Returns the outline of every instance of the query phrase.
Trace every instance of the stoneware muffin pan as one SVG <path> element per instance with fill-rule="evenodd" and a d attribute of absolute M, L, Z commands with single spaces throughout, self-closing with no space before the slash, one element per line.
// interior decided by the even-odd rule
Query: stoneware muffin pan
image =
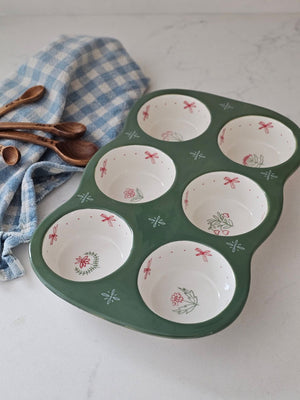
<path fill-rule="evenodd" d="M 278 221 L 282 207 L 284 182 L 299 165 L 299 128 L 287 118 L 271 110 L 206 93 L 187 90 L 170 89 L 150 93 L 139 100 L 130 112 L 122 132 L 116 139 L 98 151 L 87 166 L 78 189 L 72 197 L 43 221 L 35 232 L 30 245 L 30 256 L 34 271 L 45 285 L 60 297 L 89 312 L 121 325 L 147 333 L 169 337 L 199 337 L 212 334 L 228 326 L 240 313 L 246 301 L 250 283 L 250 261 L 255 250 L 270 234 Z"/>

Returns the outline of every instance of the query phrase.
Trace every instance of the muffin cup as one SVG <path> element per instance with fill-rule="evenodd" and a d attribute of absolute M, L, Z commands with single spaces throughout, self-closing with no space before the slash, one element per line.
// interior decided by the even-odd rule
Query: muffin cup
<path fill-rule="evenodd" d="M 235 292 L 235 276 L 229 263 L 220 253 L 213 249 L 200 243 L 189 241 L 177 241 L 168 243 L 158 248 L 147 257 L 141 266 L 138 277 L 138 289 L 146 305 L 156 314 L 167 320 L 183 324 L 200 323 L 215 317 L 223 311 L 229 304 Z"/>
<path fill-rule="evenodd" d="M 176 94 L 170 94 L 153 98 L 144 104 L 140 109 L 137 115 L 137 120 L 138 124 L 143 131 L 150 136 L 160 140 L 174 142 L 180 142 L 190 140 L 199 136 L 205 132 L 210 124 L 211 120 L 211 115 L 206 105 L 197 99 L 192 97 Z"/>
<path fill-rule="evenodd" d="M 69 280 L 83 282 L 97 280 L 109 275 L 123 265 L 129 256 L 133 242 L 133 232 L 124 220 L 118 216 L 106 210 L 96 209 L 83 209 L 68 213 L 56 221 L 49 229 L 44 238 L 42 246 L 42 255 L 47 265 L 51 269 L 58 275 Z"/>
<path fill-rule="evenodd" d="M 182 206 L 186 216 L 193 224 L 203 231 L 220 236 L 232 236 L 242 234 L 250 231 L 260 225 L 265 218 L 268 212 L 268 201 L 265 193 L 258 184 L 249 178 L 240 174 L 224 171 L 217 171 L 202 175 L 195 179 L 188 185 L 184 191 L 182 199 Z"/>
<path fill-rule="evenodd" d="M 251 115 L 234 119 L 227 123 L 222 129 L 218 137 L 218 143 L 221 150 L 229 159 L 243 165 L 254 168 L 271 167 L 282 164 L 292 157 L 296 149 L 296 141 L 293 133 L 286 125 L 274 119 L 263 116 Z"/>
<path fill-rule="evenodd" d="M 133 204 L 149 202 L 161 196 L 169 190 L 175 180 L 176 172 L 175 166 L 171 158 L 159 149 L 147 146 L 132 145 L 119 147 L 108 152 L 98 162 L 95 172 L 95 180 L 98 187 L 105 195 L 120 202 Z"/>

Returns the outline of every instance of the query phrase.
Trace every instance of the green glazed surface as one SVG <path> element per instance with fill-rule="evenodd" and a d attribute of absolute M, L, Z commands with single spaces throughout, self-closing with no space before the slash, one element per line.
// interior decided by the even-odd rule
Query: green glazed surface
<path fill-rule="evenodd" d="M 44 220 L 37 229 L 30 244 L 30 256 L 33 268 L 38 277 L 49 289 L 62 298 L 80 308 L 115 323 L 150 334 L 178 338 L 199 337 L 212 334 L 223 329 L 236 319 L 246 302 L 250 283 L 250 264 L 252 255 L 257 248 L 270 234 L 278 221 L 282 208 L 284 183 L 290 174 L 298 167 L 300 158 L 298 142 L 300 130 L 292 121 L 277 113 L 261 107 L 202 92 L 187 90 L 171 89 L 158 91 L 146 95 L 135 104 L 128 117 L 122 132 L 117 138 L 98 151 L 86 167 L 78 190 L 72 197 Z M 185 240 L 199 242 L 216 250 L 226 258 L 234 271 L 236 282 L 236 289 L 232 300 L 225 310 L 212 319 L 200 323 L 184 324 L 169 321 L 153 313 L 144 303 L 138 290 L 137 283 L 138 272 L 146 257 L 156 249 L 169 242 Z M 47 266 L 42 255 L 42 245 L 46 232 L 59 218 L 72 211 L 86 208 L 103 209 L 122 217 L 132 229 L 134 238 L 133 245 L 129 258 L 119 269 L 103 279 L 86 282 L 75 282 L 60 277 Z M 269 209 L 267 216 L 258 227 L 245 234 L 233 236 L 215 236 L 199 229 L 186 218 L 182 206 L 182 195 L 185 188 L 194 178 L 206 173 L 219 170 L 237 173 L 249 177 L 263 189 L 268 199 Z M 109 198 L 100 191 L 95 182 L 95 169 L 100 158 L 111 149 L 128 145 L 145 145 L 154 147 L 166 153 L 174 162 L 176 169 L 176 178 L 169 191 L 155 200 L 141 204 L 123 203 Z M 258 115 L 276 119 L 288 127 L 294 134 L 296 141 L 296 151 L 288 161 L 270 168 L 252 168 L 233 162 L 222 153 L 217 142 L 218 136 L 223 126 L 233 119 L 248 115 Z M 184 142 L 164 142 L 147 135 L 137 124 L 137 114 L 144 103 L 157 96 L 166 94 L 180 94 L 193 97 L 204 103 L 211 113 L 211 122 L 208 128 L 202 135 Z M 120 300 L 107 304 L 100 293 L 110 293 L 113 289 Z M 154 228 L 148 218 L 161 217 L 166 225 Z M 199 150 L 206 158 L 193 158 L 192 153 Z M 94 200 L 83 202 L 80 196 L 87 193 Z"/>

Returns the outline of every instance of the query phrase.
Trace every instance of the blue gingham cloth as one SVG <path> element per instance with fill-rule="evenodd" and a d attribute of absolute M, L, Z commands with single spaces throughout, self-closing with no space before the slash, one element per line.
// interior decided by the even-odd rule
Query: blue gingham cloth
<path fill-rule="evenodd" d="M 76 121 L 87 125 L 87 130 L 84 139 L 94 142 L 101 147 L 113 139 L 119 132 L 129 109 L 147 88 L 148 81 L 137 64 L 132 59 L 119 41 L 111 38 L 96 38 L 85 36 L 63 36 L 31 58 L 10 77 L 0 84 L 0 105 L 3 105 L 18 97 L 31 86 L 44 85 L 47 90 L 44 98 L 35 103 L 26 105 L 2 117 L 0 121 L 23 121 L 47 123 L 55 123 L 59 121 Z M 1 144 L 15 144 L 20 150 L 22 157 L 20 162 L 15 166 L 8 166 L 0 159 L 0 280 L 5 281 L 24 275 L 24 269 L 11 250 L 19 244 L 29 241 L 37 225 L 36 203 L 52 190 L 63 183 L 75 172 L 83 169 L 65 164 L 53 151 L 40 146 L 14 141 L 0 139 Z M 51 136 L 44 133 L 38 133 L 47 136 Z"/>

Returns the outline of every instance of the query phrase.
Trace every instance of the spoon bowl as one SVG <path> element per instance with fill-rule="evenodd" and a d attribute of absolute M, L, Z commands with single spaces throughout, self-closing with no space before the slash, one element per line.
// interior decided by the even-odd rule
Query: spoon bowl
<path fill-rule="evenodd" d="M 21 131 L 0 131 L 0 137 L 8 139 L 15 139 L 26 142 L 32 143 L 49 148 L 56 152 L 62 160 L 72 165 L 79 166 L 85 166 L 96 152 L 98 151 L 98 146 L 94 143 L 78 139 L 72 140 L 59 141 L 39 136 L 29 132 Z"/>
<path fill-rule="evenodd" d="M 0 145 L 0 154 L 1 154 L 4 161 L 7 165 L 14 165 L 18 163 L 21 157 L 21 155 L 18 149 L 14 146 L 10 145 L 11 146 L 6 146 Z"/>
<path fill-rule="evenodd" d="M 35 86 L 28 89 L 18 98 L 1 107 L 0 108 L 0 117 L 4 116 L 6 114 L 22 105 L 34 102 L 38 100 L 44 96 L 46 90 L 44 86 L 40 85 L 36 86 Z"/>

